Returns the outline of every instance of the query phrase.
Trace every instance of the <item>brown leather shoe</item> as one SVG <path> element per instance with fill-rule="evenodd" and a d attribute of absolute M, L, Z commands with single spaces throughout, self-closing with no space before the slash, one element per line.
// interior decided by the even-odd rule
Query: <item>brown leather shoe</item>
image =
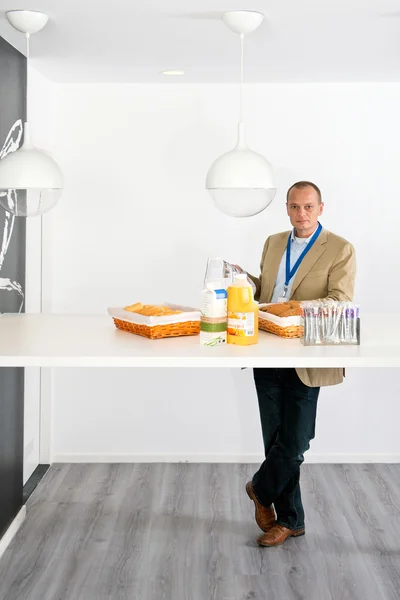
<path fill-rule="evenodd" d="M 305 529 L 296 530 L 292 530 L 285 527 L 281 525 L 275 524 L 270 530 L 263 535 L 259 537 L 257 541 L 260 546 L 269 547 L 277 546 L 281 545 L 290 537 L 297 537 L 301 536 L 305 534 Z"/>
<path fill-rule="evenodd" d="M 259 502 L 254 493 L 252 483 L 250 480 L 246 485 L 246 491 L 250 499 L 254 502 L 255 506 L 255 520 L 262 531 L 267 532 L 275 525 L 276 521 L 275 516 L 275 512 L 273 506 L 265 507 Z"/>

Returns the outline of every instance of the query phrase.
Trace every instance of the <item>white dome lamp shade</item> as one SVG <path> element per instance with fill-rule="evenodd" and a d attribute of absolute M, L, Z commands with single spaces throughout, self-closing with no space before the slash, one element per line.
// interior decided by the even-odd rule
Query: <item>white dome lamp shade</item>
<path fill-rule="evenodd" d="M 249 217 L 260 213 L 271 203 L 276 193 L 276 189 L 272 165 L 262 156 L 248 148 L 245 141 L 245 126 L 243 120 L 243 41 L 244 35 L 253 31 L 261 24 L 263 17 L 261 13 L 250 11 L 231 11 L 223 15 L 223 21 L 234 32 L 240 34 L 241 40 L 241 111 L 238 132 L 238 141 L 236 147 L 215 160 L 208 172 L 206 180 L 206 187 L 210 192 L 217 208 L 226 214 L 235 217 Z"/>
<path fill-rule="evenodd" d="M 46 152 L 36 148 L 32 145 L 28 122 L 24 126 L 24 144 L 19 148 L 14 150 L 10 144 L 10 151 L 2 152 L 0 163 L 0 205 L 7 211 L 17 216 L 27 217 L 44 214 L 54 206 L 61 195 L 63 186 L 63 176 L 59 167 L 52 157 Z M 23 11 L 17 10 L 7 12 L 6 16 L 12 26 L 17 30 L 25 34 L 27 41 L 27 59 L 29 62 L 29 34 L 38 32 L 46 25 L 48 18 L 44 13 L 33 11 Z"/>

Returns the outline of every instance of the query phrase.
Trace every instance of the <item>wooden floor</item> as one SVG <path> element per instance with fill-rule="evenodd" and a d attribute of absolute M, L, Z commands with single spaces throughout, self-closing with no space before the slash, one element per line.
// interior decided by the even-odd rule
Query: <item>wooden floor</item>
<path fill-rule="evenodd" d="M 244 485 L 253 472 L 253 465 L 221 464 L 125 464 L 121 465 L 54 465 L 27 502 L 28 514 L 26 521 L 0 562 L 0 600 L 379 600 L 400 600 L 400 465 L 304 465 L 303 470 L 303 496 L 306 509 L 306 536 L 290 540 L 280 548 L 258 548 L 256 539 L 260 532 L 254 521 L 253 506 L 244 492 Z"/>

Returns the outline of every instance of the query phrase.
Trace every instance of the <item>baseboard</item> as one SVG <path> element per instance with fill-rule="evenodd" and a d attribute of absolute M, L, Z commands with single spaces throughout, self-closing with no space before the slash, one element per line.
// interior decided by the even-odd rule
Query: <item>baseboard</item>
<path fill-rule="evenodd" d="M 23 501 L 25 505 L 27 501 L 40 482 L 43 478 L 50 466 L 49 464 L 39 464 L 35 470 L 25 484 L 23 488 Z"/>
<path fill-rule="evenodd" d="M 387 464 L 400 463 L 400 454 L 389 454 L 385 453 L 367 454 L 347 454 L 343 453 L 319 454 L 313 454 L 311 453 L 305 456 L 305 463 L 314 464 L 355 464 L 378 463 Z"/>
<path fill-rule="evenodd" d="M 252 463 L 256 464 L 260 463 L 263 459 L 262 455 L 241 455 L 209 454 L 188 455 L 130 454 L 72 454 L 56 454 L 53 458 L 53 463 L 177 463 L 181 462 L 196 463 Z M 355 463 L 361 464 L 364 463 L 400 463 L 400 454 L 343 454 L 339 453 L 325 454 L 310 453 L 306 455 L 305 463 L 330 464 Z"/>
<path fill-rule="evenodd" d="M 21 526 L 26 517 L 26 506 L 24 505 L 20 510 L 15 518 L 0 540 L 0 559 L 4 553 L 14 537 Z"/>

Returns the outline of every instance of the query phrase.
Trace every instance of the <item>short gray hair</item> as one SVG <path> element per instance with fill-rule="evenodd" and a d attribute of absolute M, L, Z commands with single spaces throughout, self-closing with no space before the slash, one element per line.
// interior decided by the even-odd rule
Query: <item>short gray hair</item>
<path fill-rule="evenodd" d="M 286 199 L 288 203 L 290 192 L 294 189 L 303 189 L 307 187 L 310 187 L 314 189 L 317 193 L 319 197 L 319 204 L 321 204 L 322 200 L 322 196 L 320 188 L 315 184 L 313 182 L 307 181 L 299 181 L 295 183 L 288 189 L 288 190 Z"/>

